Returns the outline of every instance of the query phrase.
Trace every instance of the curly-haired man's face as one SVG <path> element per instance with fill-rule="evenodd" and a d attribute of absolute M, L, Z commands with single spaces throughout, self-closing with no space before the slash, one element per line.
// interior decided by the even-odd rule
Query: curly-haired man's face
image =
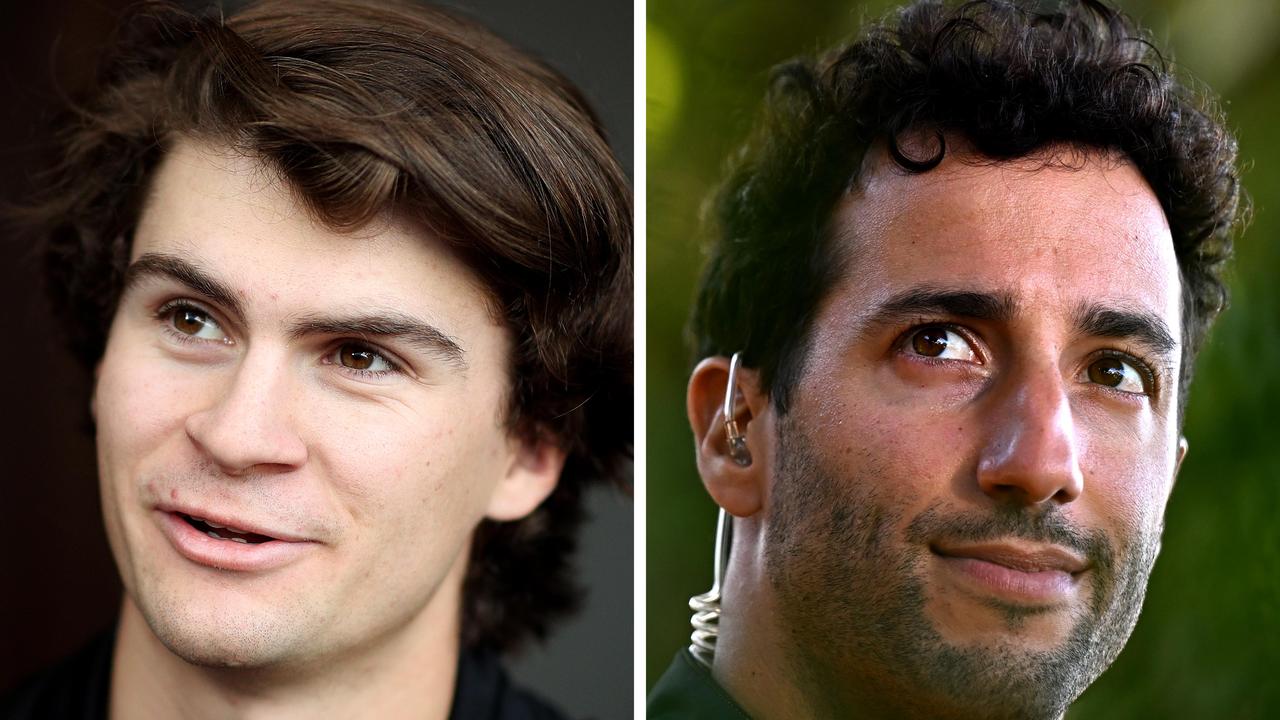
<path fill-rule="evenodd" d="M 899 717 L 1056 717 L 1116 658 L 1137 620 L 1180 456 L 1177 421 L 1181 284 L 1167 223 L 1155 195 L 1131 163 L 1068 151 L 1041 169 L 1038 160 L 974 165 L 951 153 L 937 169 L 911 175 L 882 160 L 835 213 L 834 232 L 849 254 L 844 274 L 818 309 L 803 369 L 788 413 L 754 418 L 748 442 L 770 476 L 759 516 L 764 575 L 776 608 L 780 647 L 817 716 L 836 717 L 853 709 Z"/>
<path fill-rule="evenodd" d="M 121 643 L 138 638 L 144 619 L 154 654 L 168 650 L 195 665 L 300 670 L 352 658 L 403 657 L 426 646 L 457 647 L 460 596 L 471 532 L 483 518 L 512 519 L 528 513 L 553 489 L 562 462 L 558 451 L 513 441 L 504 424 L 509 387 L 509 334 L 494 317 L 486 293 L 466 266 L 421 227 L 387 218 L 345 235 L 315 223 L 293 193 L 255 160 L 181 140 L 159 168 L 134 239 L 129 274 L 98 372 L 94 400 L 102 497 L 109 540 L 127 592 Z"/>

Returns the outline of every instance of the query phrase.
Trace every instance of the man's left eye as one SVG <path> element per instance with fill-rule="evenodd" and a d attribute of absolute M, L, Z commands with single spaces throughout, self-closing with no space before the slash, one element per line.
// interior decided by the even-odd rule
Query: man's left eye
<path fill-rule="evenodd" d="M 943 326 L 927 326 L 916 330 L 907 338 L 906 347 L 911 354 L 932 358 L 962 360 L 972 362 L 977 361 L 977 354 L 967 339 L 959 333 Z"/>
<path fill-rule="evenodd" d="M 1088 381 L 1124 392 L 1139 394 L 1148 394 L 1148 390 L 1142 374 L 1131 364 L 1120 358 L 1107 356 L 1097 359 L 1090 363 L 1085 372 Z"/>
<path fill-rule="evenodd" d="M 369 373 L 382 373 L 396 371 L 397 367 L 377 351 L 365 346 L 347 343 L 338 347 L 332 356 L 332 362 L 353 370 Z"/>

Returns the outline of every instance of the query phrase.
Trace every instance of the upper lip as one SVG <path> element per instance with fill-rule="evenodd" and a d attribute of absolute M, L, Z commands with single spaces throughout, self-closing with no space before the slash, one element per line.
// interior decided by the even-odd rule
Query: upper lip
<path fill-rule="evenodd" d="M 242 531 L 261 535 L 285 542 L 300 542 L 309 540 L 303 536 L 273 527 L 266 524 L 231 516 L 215 510 L 207 510 L 185 505 L 162 504 L 156 507 L 161 511 L 186 515 L 215 523 Z"/>
<path fill-rule="evenodd" d="M 944 556 L 977 559 L 1024 572 L 1036 572 L 1048 570 L 1056 570 L 1074 574 L 1087 569 L 1088 564 L 1083 557 L 1060 546 L 1019 543 L 1006 541 L 976 544 L 936 544 L 932 546 L 933 551 Z"/>

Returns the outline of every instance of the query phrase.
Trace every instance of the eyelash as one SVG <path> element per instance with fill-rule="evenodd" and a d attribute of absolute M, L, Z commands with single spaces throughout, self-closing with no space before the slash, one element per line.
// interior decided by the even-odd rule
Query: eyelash
<path fill-rule="evenodd" d="M 1118 348 L 1108 348 L 1096 351 L 1089 362 L 1106 357 L 1116 358 L 1132 366 L 1140 375 L 1149 391 L 1145 395 L 1151 397 L 1159 396 L 1162 390 L 1159 374 L 1153 371 L 1150 363 L 1144 360 L 1129 347 Z M 895 340 L 893 346 L 896 352 L 902 353 L 910 339 L 920 330 L 928 328 L 939 328 L 955 332 L 965 338 L 971 348 L 981 361 L 985 364 L 985 357 L 975 339 L 975 335 L 968 329 L 951 322 L 935 321 L 922 318 L 917 320 Z M 934 358 L 918 355 L 910 355 L 917 361 L 922 361 L 932 365 L 940 365 L 958 361 L 951 359 Z M 1102 390 L 1130 397 L 1136 394 L 1101 385 L 1097 385 Z"/>
<path fill-rule="evenodd" d="M 1156 397 L 1161 394 L 1160 375 L 1152 370 L 1151 364 L 1145 361 L 1128 347 L 1118 349 L 1108 348 L 1095 352 L 1093 359 L 1108 357 L 1114 358 L 1125 362 L 1132 366 L 1141 376 L 1148 391 L 1144 394 L 1150 397 Z M 1134 393 L 1123 392 L 1103 385 L 1098 385 L 1102 389 L 1130 396 Z"/>
<path fill-rule="evenodd" d="M 358 379 L 370 380 L 383 379 L 393 375 L 400 375 L 405 374 L 404 367 L 388 353 L 375 346 L 364 341 L 352 338 L 344 338 L 334 342 L 324 356 L 325 364 L 332 365 L 348 376 Z M 368 352 L 383 360 L 389 367 L 385 370 L 378 370 L 360 369 L 347 367 L 338 362 L 329 362 L 328 359 L 340 352 L 344 348 L 351 348 Z"/>
<path fill-rule="evenodd" d="M 981 364 L 985 364 L 986 357 L 979 347 L 980 343 L 976 342 L 975 334 L 967 328 L 950 322 L 935 321 L 922 318 L 917 320 L 894 341 L 893 347 L 896 352 L 903 352 L 912 337 L 921 330 L 928 328 L 938 328 L 954 332 L 962 336 L 979 359 Z M 953 359 L 932 357 L 912 354 L 911 357 L 918 361 L 926 362 L 932 365 L 943 365 L 955 362 L 963 362 Z"/>
<path fill-rule="evenodd" d="M 173 327 L 172 320 L 174 313 L 181 310 L 191 311 L 209 318 L 219 327 L 225 329 L 222 323 L 217 321 L 214 313 L 188 300 L 179 299 L 169 301 L 161 305 L 155 312 L 155 317 L 162 329 L 169 338 L 183 344 L 193 344 L 214 342 L 180 332 Z"/>
<path fill-rule="evenodd" d="M 355 338 L 339 338 L 329 345 L 329 348 L 322 357 L 323 364 L 331 365 L 347 376 L 362 380 L 372 380 L 385 378 L 394 375 L 405 374 L 404 366 L 389 353 L 364 340 Z M 205 316 L 225 332 L 225 325 L 217 319 L 215 313 L 191 301 L 183 299 L 169 301 L 161 305 L 154 314 L 164 333 L 172 340 L 185 344 L 215 343 L 215 341 L 198 338 L 174 329 L 172 322 L 173 314 L 178 311 L 190 311 Z M 331 362 L 327 360 L 340 352 L 344 347 L 368 352 L 383 360 L 389 367 L 385 370 L 375 370 L 352 368 L 343 365 L 339 362 Z"/>

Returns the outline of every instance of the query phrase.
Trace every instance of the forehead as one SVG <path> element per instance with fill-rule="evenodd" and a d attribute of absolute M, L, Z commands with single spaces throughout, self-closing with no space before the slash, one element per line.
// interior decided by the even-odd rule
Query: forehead
<path fill-rule="evenodd" d="M 870 157 L 858 186 L 839 204 L 833 219 L 833 236 L 850 257 L 858 295 L 870 305 L 910 286 L 926 285 L 1010 294 L 1024 312 L 1065 315 L 1083 304 L 1103 302 L 1159 314 L 1178 328 L 1180 281 L 1168 223 L 1154 193 L 1131 162 L 1112 156 L 1060 147 L 1037 157 L 1005 162 L 978 161 L 962 152 L 949 152 L 937 168 L 917 175 L 900 170 L 883 151 Z"/>
<path fill-rule="evenodd" d="M 488 295 L 481 281 L 444 243 L 418 224 L 386 213 L 360 229 L 340 232 L 322 224 L 274 169 L 255 158 L 189 139 L 180 139 L 156 171 L 131 249 L 132 260 L 146 253 L 178 254 L 236 288 L 247 304 L 272 305 L 285 312 L 303 312 L 329 306 L 367 306 L 421 313 L 432 318 L 470 322 L 481 316 L 491 324 Z"/>

